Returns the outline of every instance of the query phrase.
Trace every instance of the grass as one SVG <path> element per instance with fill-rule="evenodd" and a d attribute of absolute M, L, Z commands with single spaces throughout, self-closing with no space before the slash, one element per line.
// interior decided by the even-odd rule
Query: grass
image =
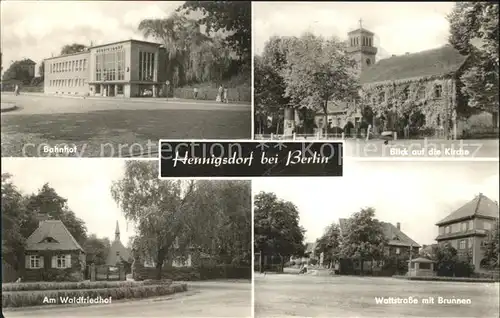
<path fill-rule="evenodd" d="M 82 113 L 11 115 L 2 117 L 2 153 L 3 157 L 16 156 L 28 156 L 47 157 L 52 155 L 36 149 L 42 144 L 53 146 L 64 144 L 76 145 L 77 152 L 69 156 L 98 157 L 107 157 L 128 156 L 132 153 L 139 152 L 146 153 L 157 150 L 157 146 L 159 138 L 172 139 L 240 139 L 249 138 L 251 127 L 251 114 L 247 111 L 204 110 L 190 109 L 151 109 L 145 110 L 116 109 Z"/>
<path fill-rule="evenodd" d="M 45 298 L 60 300 L 61 297 L 77 298 L 82 297 L 99 298 L 97 297 L 107 298 L 111 297 L 112 300 L 129 299 L 133 298 L 138 299 L 157 296 L 166 295 L 187 291 L 187 284 L 169 284 L 167 285 L 159 285 L 127 286 L 104 288 L 82 289 L 70 290 L 72 289 L 64 290 L 60 289 L 54 290 L 20 291 L 22 292 L 2 292 L 2 307 L 20 307 L 44 305 Z"/>
<path fill-rule="evenodd" d="M 384 278 L 344 276 L 327 277 L 294 275 L 276 275 L 268 274 L 264 276 L 257 276 L 255 280 L 255 316 L 260 317 L 289 317 L 293 316 L 308 317 L 454 317 L 497 317 L 499 309 L 499 283 L 476 283 L 412 281 Z M 376 297 L 398 297 L 404 299 L 411 297 L 418 300 L 418 304 L 376 304 Z M 449 298 L 471 299 L 471 304 L 438 304 L 438 297 Z M 426 299 L 435 299 L 435 304 L 423 304 Z"/>

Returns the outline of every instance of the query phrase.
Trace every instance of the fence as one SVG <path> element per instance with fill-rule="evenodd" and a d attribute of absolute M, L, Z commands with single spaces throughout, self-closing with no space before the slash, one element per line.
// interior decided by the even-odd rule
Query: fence
<path fill-rule="evenodd" d="M 246 87 L 245 88 L 239 87 L 237 88 L 229 88 L 227 93 L 228 95 L 227 97 L 229 102 L 251 102 L 251 89 Z M 198 90 L 197 99 L 204 100 L 208 100 L 215 101 L 217 97 L 218 93 L 218 89 L 214 88 L 206 88 Z M 188 99 L 194 99 L 194 92 L 192 88 L 175 88 L 173 91 L 173 96 L 177 98 Z"/>
<path fill-rule="evenodd" d="M 13 266 L 6 262 L 2 261 L 2 283 L 4 283 L 15 282 L 19 277 L 19 273 L 15 270 Z"/>
<path fill-rule="evenodd" d="M 334 133 L 324 134 L 319 131 L 314 134 L 300 134 L 294 133 L 291 135 L 269 134 L 270 135 L 260 134 L 256 134 L 254 139 L 263 140 L 324 140 L 336 140 L 353 139 L 357 138 L 366 139 L 366 129 L 360 129 L 350 133 L 341 132 L 343 133 Z M 397 134 L 395 134 L 395 139 L 397 139 Z"/>
<path fill-rule="evenodd" d="M 121 281 L 126 280 L 126 274 L 125 269 L 123 265 L 116 266 L 104 265 L 89 265 L 90 281 Z"/>

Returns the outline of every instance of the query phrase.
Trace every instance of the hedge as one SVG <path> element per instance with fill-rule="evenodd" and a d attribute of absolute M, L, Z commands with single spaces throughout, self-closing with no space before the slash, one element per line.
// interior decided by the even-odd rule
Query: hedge
<path fill-rule="evenodd" d="M 244 267 L 228 265 L 216 265 L 218 266 L 192 267 L 162 267 L 162 278 L 170 279 L 176 281 L 193 281 L 217 279 L 251 279 L 252 275 L 252 271 L 251 267 Z M 156 268 L 140 268 L 133 278 L 137 280 L 150 279 L 155 279 L 157 271 Z"/>
<path fill-rule="evenodd" d="M 431 276 L 400 276 L 394 275 L 396 276 L 392 276 L 393 278 L 410 280 L 429 281 L 444 281 L 465 282 L 475 282 L 482 283 L 497 282 L 500 280 L 496 279 L 480 278 L 458 277 L 453 277 Z"/>
<path fill-rule="evenodd" d="M 251 102 L 251 87 L 237 87 L 235 88 L 229 88 L 227 94 L 228 92 L 228 103 L 237 102 Z M 199 89 L 197 98 L 200 100 L 206 100 L 215 101 L 219 92 L 217 88 L 203 88 Z M 173 96 L 177 98 L 186 99 L 194 99 L 194 93 L 193 88 L 175 88 L 173 92 Z"/>
<path fill-rule="evenodd" d="M 123 299 L 136 299 L 167 295 L 187 291 L 187 284 L 172 284 L 168 285 L 154 285 L 134 287 L 130 286 L 126 287 L 77 290 L 55 290 L 40 292 L 41 291 L 25 292 L 2 292 L 2 307 L 19 307 L 45 305 L 43 302 L 46 297 L 58 300 L 62 297 L 77 298 L 82 297 L 95 299 L 100 297 L 104 299 L 111 297 L 111 301 Z"/>
<path fill-rule="evenodd" d="M 31 291 L 56 290 L 65 290 L 88 289 L 97 289 L 110 288 L 129 287 L 151 285 L 167 285 L 173 282 L 170 280 L 165 280 L 160 282 L 153 280 L 148 280 L 137 282 L 125 281 L 96 281 L 74 282 L 44 282 L 22 283 L 10 283 L 2 285 L 2 292 Z"/>

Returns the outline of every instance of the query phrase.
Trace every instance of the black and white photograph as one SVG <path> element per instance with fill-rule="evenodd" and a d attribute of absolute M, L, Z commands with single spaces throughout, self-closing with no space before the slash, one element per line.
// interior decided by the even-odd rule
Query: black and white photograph
<path fill-rule="evenodd" d="M 465 140 L 469 143 L 481 144 L 481 152 L 475 156 L 498 157 L 499 110 L 498 95 L 498 2 L 337 2 L 257 2 L 253 3 L 254 57 L 254 135 L 256 139 L 343 139 L 348 146 L 376 146 L 380 150 L 395 140 L 404 145 L 418 144 L 425 140 L 432 140 L 444 145 L 455 144 L 457 140 Z"/>
<path fill-rule="evenodd" d="M 245 1 L 39 1 L 1 1 L 1 64 L 2 156 L 13 157 L 158 157 L 158 139 L 250 139 L 252 135 L 251 84 L 251 1 Z"/>
<path fill-rule="evenodd" d="M 99 159 L 49 158 L 2 158 L 2 317 L 251 317 L 252 313 L 252 236 L 251 181 L 235 180 L 159 180 L 156 161 Z"/>
<path fill-rule="evenodd" d="M 497 317 L 499 310 L 499 195 L 499 162 L 467 162 L 453 161 L 415 162 L 376 162 L 356 161 L 346 163 L 344 176 L 340 178 L 273 178 L 253 180 L 254 208 L 254 276 L 255 317 Z"/>

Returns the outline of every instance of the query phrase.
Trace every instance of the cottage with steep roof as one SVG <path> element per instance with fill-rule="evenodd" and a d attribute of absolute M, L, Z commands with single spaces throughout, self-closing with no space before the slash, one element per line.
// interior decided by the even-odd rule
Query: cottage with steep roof
<path fill-rule="evenodd" d="M 475 198 L 459 208 L 435 224 L 439 229 L 439 235 L 435 238 L 439 245 L 450 244 L 458 251 L 458 255 L 464 259 L 468 256 L 472 257 L 472 263 L 476 269 L 480 269 L 485 264 L 483 260 L 484 256 L 485 242 L 497 224 L 499 217 L 499 208 L 497 203 L 480 193 Z"/>
<path fill-rule="evenodd" d="M 49 220 L 45 217 L 39 217 L 39 227 L 27 238 L 25 248 L 25 256 L 24 281 L 80 281 L 84 279 L 84 274 L 85 253 L 83 249 L 71 234 L 61 220 Z"/>

